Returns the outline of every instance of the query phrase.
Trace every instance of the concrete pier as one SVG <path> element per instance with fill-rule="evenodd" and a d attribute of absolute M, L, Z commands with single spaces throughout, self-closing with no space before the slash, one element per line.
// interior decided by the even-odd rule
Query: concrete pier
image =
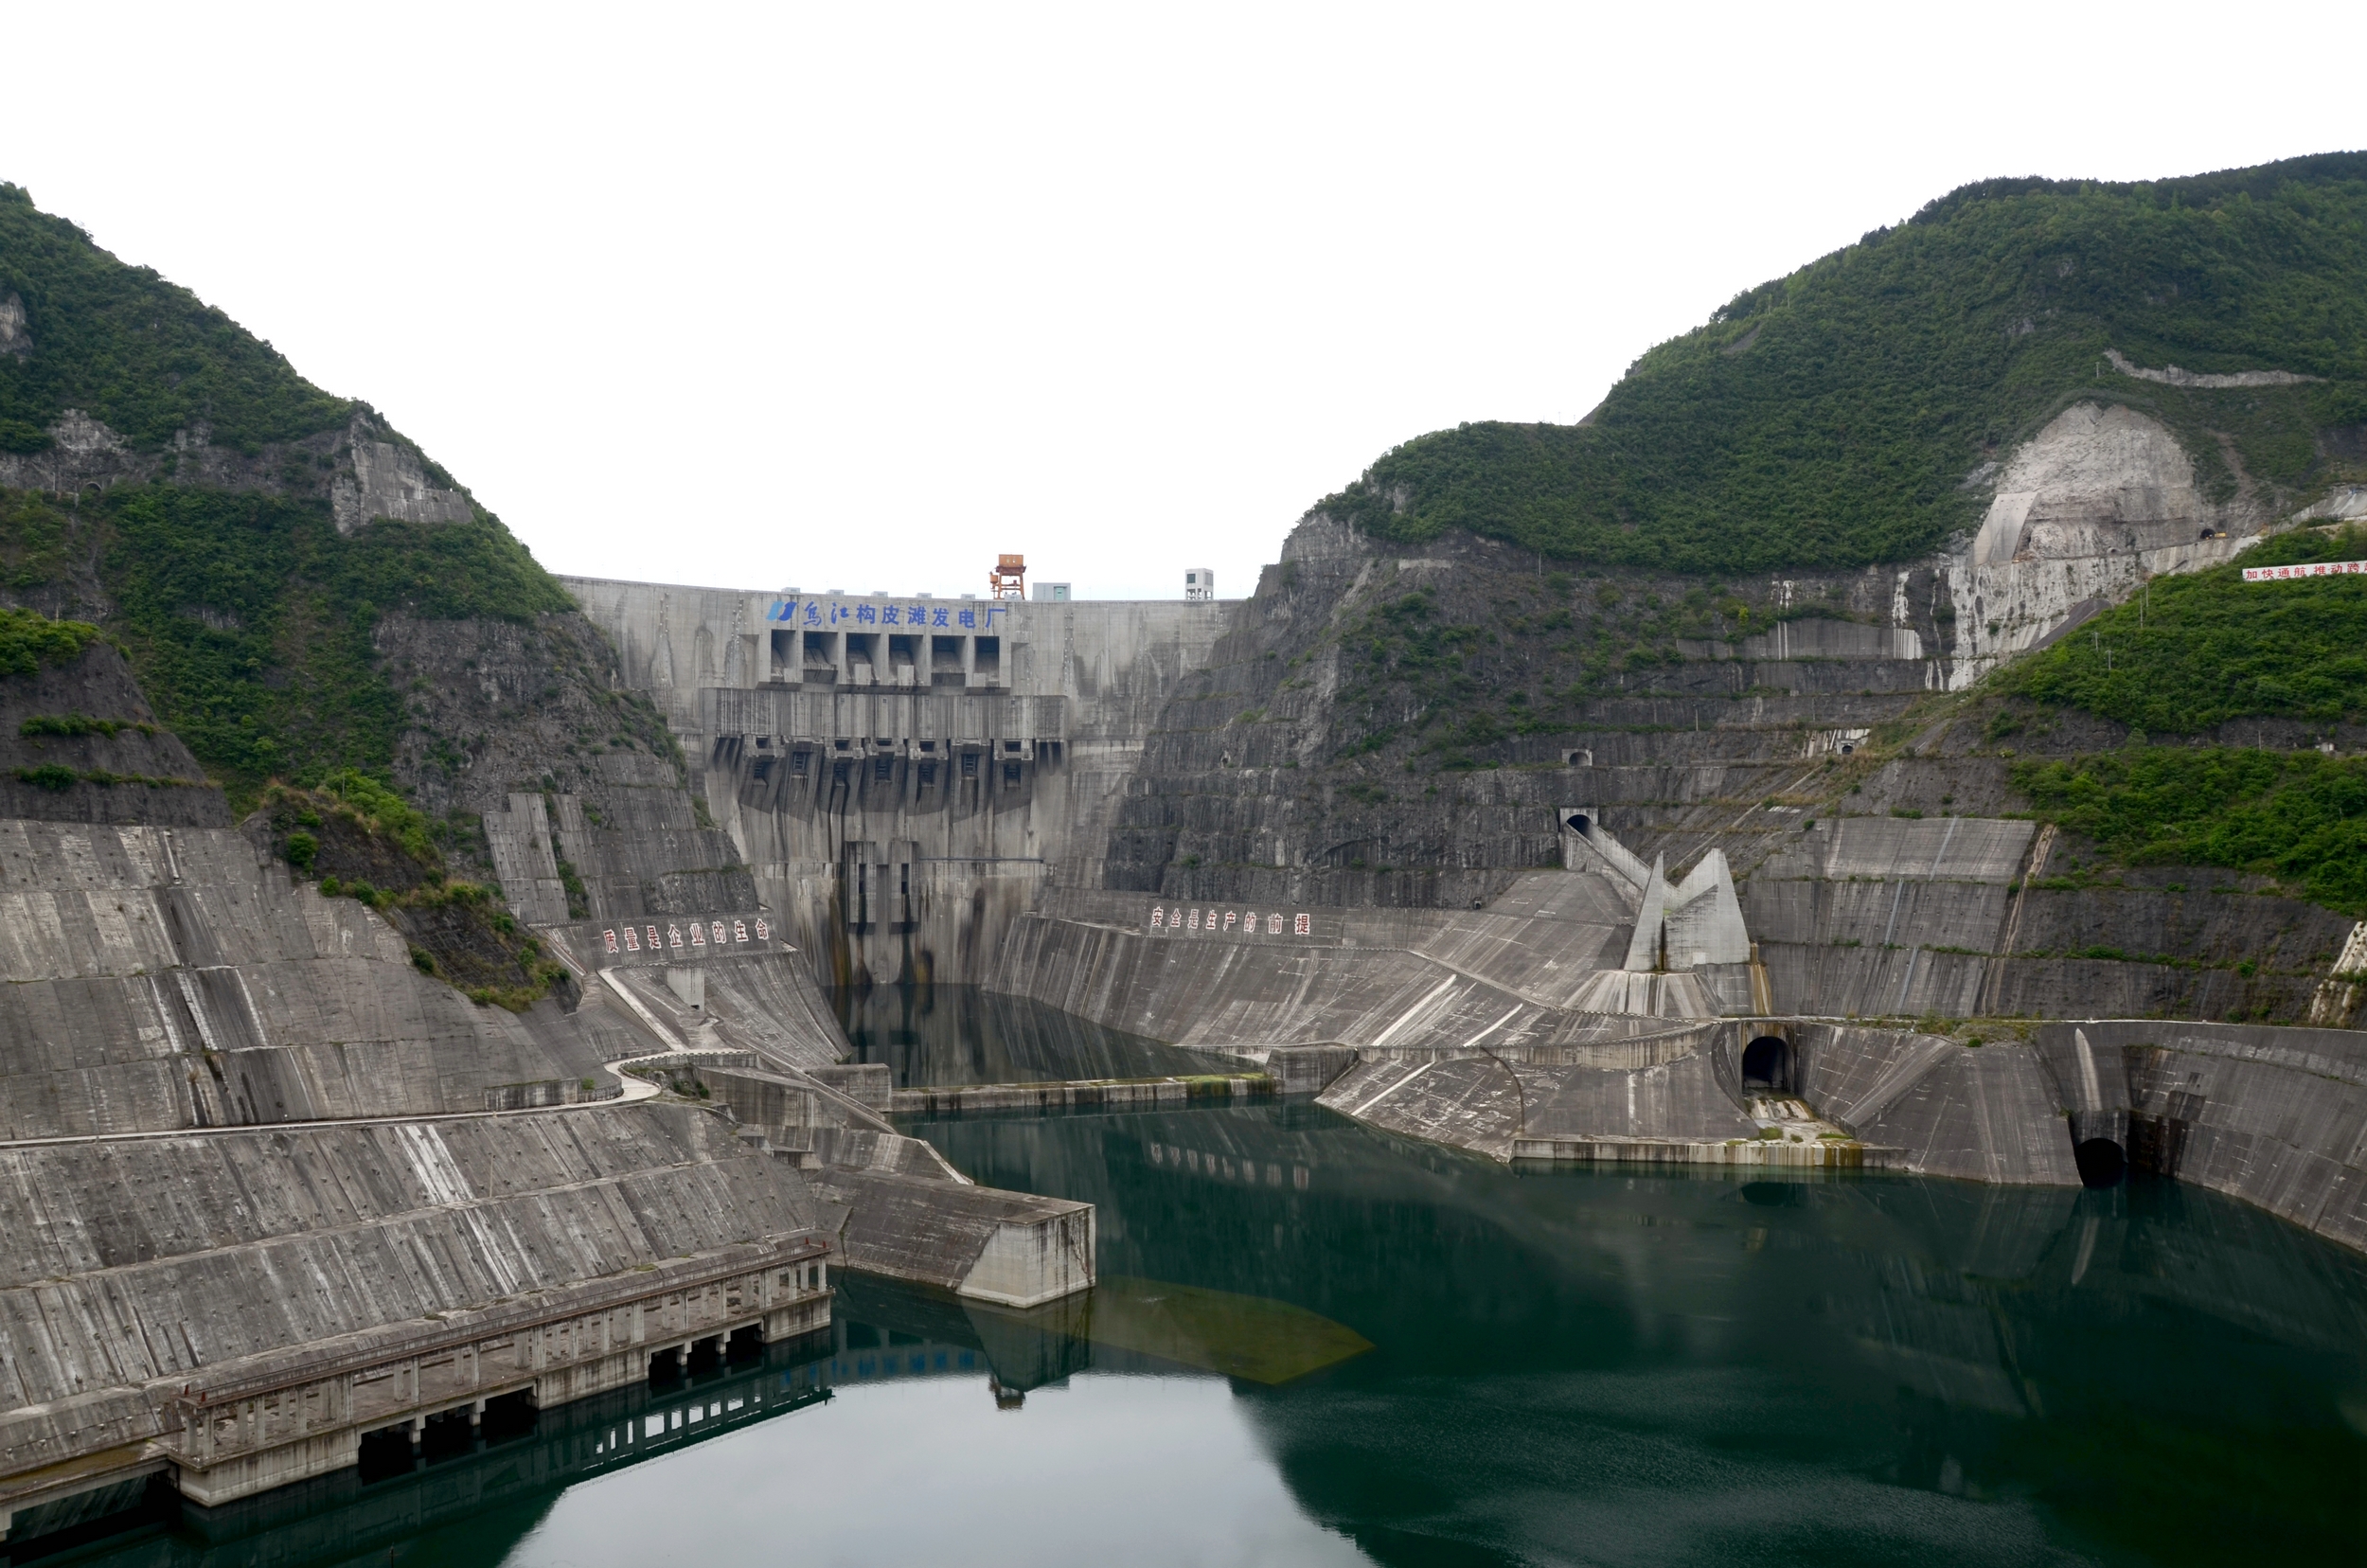
<path fill-rule="evenodd" d="M 428 1417 L 465 1409 L 474 1423 L 488 1399 L 524 1394 L 539 1408 L 601 1393 L 649 1377 L 653 1356 L 681 1356 L 697 1341 L 755 1327 L 768 1342 L 828 1327 L 828 1238 L 811 1232 L 713 1257 L 671 1263 L 539 1299 L 454 1315 L 446 1321 L 379 1329 L 221 1365 L 204 1381 L 186 1384 L 167 1406 L 178 1426 L 160 1441 L 182 1494 L 210 1506 L 352 1465 L 365 1432 L 407 1425 L 415 1451 Z"/>
<path fill-rule="evenodd" d="M 1281 1085 L 1269 1077 L 1210 1075 L 1128 1080 L 1099 1080 L 934 1086 L 894 1091 L 891 1109 L 899 1114 L 951 1115 L 994 1112 L 1041 1113 L 1063 1110 L 1171 1109 L 1194 1103 L 1226 1103 L 1273 1096 Z"/>

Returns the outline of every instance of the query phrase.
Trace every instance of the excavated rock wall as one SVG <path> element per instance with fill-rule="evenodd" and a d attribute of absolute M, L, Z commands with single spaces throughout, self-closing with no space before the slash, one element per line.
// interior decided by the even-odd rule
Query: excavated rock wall
<path fill-rule="evenodd" d="M 221 792 L 205 786 L 204 771 L 178 738 L 160 726 L 119 652 L 104 642 L 93 644 L 74 662 L 0 680 L 0 818 L 221 828 L 231 824 Z M 74 736 L 23 733 L 28 722 L 78 719 L 105 721 L 123 726 L 114 732 Z M 27 780 L 21 774 L 60 767 L 80 776 L 62 787 Z"/>
<path fill-rule="evenodd" d="M 396 775 L 426 811 L 474 814 L 487 824 L 486 870 L 496 871 L 494 834 L 528 866 L 530 881 L 511 872 L 503 887 L 538 924 L 570 918 L 758 911 L 756 886 L 729 836 L 703 822 L 675 738 L 649 701 L 625 685 L 616 653 L 582 615 L 565 613 L 521 623 L 485 619 L 432 622 L 394 614 L 382 617 L 376 642 L 389 674 L 405 692 L 407 723 L 397 751 Z M 521 793 L 543 796 L 543 844 L 515 818 Z M 582 888 L 571 898 L 558 867 L 562 859 Z"/>

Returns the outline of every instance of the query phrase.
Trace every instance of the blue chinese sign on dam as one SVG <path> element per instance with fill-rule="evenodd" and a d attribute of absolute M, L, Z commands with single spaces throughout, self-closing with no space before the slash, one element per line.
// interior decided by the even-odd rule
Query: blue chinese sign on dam
<path fill-rule="evenodd" d="M 885 626 L 907 631 L 945 632 L 951 634 L 993 633 L 996 616 L 1009 614 L 1008 605 L 994 602 L 926 603 L 883 603 L 867 599 L 851 602 L 834 598 L 775 597 L 764 617 L 770 622 L 790 624 L 811 630 L 859 630 Z"/>

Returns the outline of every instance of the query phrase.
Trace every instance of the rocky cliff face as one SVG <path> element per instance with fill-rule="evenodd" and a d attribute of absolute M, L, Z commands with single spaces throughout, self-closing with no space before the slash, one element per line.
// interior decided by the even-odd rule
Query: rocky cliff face
<path fill-rule="evenodd" d="M 422 523 L 466 522 L 476 514 L 465 491 L 365 408 L 344 426 L 289 441 L 217 446 L 204 422 L 178 431 L 162 450 L 140 450 L 98 419 L 71 408 L 47 428 L 48 447 L 34 454 L 0 452 L 0 488 L 44 490 L 65 496 L 121 484 L 156 481 L 329 502 L 340 532 L 347 534 L 378 518 Z"/>
<path fill-rule="evenodd" d="M 376 646 L 404 697 L 408 722 L 397 754 L 396 776 L 426 811 L 472 816 L 487 826 L 486 869 L 498 878 L 523 916 L 540 921 L 641 915 L 756 913 L 756 887 L 728 835 L 708 825 L 693 799 L 681 746 L 647 698 L 626 686 L 613 644 L 581 615 L 567 613 L 523 623 L 485 619 L 432 622 L 399 615 L 382 618 Z M 536 905 L 529 877 L 556 881 L 561 892 L 555 909 Z M 544 816 L 538 846 L 521 817 L 539 805 Z M 507 838 L 523 855 L 507 873 L 495 858 Z"/>

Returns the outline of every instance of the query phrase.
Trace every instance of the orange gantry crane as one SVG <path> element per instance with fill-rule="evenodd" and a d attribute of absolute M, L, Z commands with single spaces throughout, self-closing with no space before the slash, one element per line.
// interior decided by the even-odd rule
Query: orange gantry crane
<path fill-rule="evenodd" d="M 999 599 L 1024 599 L 1024 555 L 1005 553 L 998 556 L 998 563 L 989 573 L 990 597 Z"/>

